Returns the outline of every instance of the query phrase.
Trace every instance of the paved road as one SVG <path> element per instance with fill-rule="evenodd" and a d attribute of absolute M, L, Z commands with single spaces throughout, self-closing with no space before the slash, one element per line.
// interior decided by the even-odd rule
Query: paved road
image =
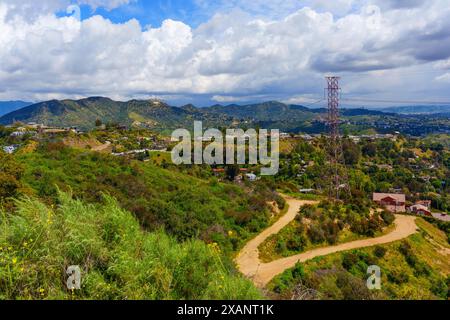
<path fill-rule="evenodd" d="M 288 212 L 274 224 L 247 243 L 245 247 L 241 250 L 236 259 L 239 270 L 246 276 L 252 279 L 256 286 L 263 288 L 277 275 L 295 266 L 296 262 L 304 262 L 319 256 L 324 256 L 333 253 L 355 249 L 393 242 L 406 238 L 418 231 L 415 222 L 415 217 L 410 216 L 396 215 L 395 224 L 395 229 L 390 233 L 380 237 L 355 241 L 333 246 L 314 249 L 297 255 L 276 260 L 269 263 L 262 263 L 259 258 L 258 246 L 266 240 L 270 236 L 277 233 L 292 221 L 296 216 L 301 206 L 317 203 L 313 201 L 306 201 L 290 198 L 285 198 L 289 207 Z"/>

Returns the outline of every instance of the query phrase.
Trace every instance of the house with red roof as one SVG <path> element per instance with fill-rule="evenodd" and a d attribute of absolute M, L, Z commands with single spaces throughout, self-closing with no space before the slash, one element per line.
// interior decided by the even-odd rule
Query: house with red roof
<path fill-rule="evenodd" d="M 379 205 L 379 206 L 384 207 L 389 211 L 393 213 L 402 213 L 406 212 L 406 198 L 405 194 L 383 193 L 374 193 L 373 196 L 373 201 Z"/>
<path fill-rule="evenodd" d="M 421 204 L 418 203 L 408 208 L 408 210 L 412 213 L 419 215 L 425 216 L 432 217 L 432 213 L 428 207 L 422 204 Z"/>

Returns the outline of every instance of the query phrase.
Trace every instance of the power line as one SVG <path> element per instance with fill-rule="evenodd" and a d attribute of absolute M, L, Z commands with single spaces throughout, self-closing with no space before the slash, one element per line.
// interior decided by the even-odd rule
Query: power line
<path fill-rule="evenodd" d="M 302 106 L 307 108 L 311 106 L 319 104 L 321 102 L 326 101 L 323 99 L 319 99 L 321 100 L 318 100 L 314 102 L 307 105 L 303 105 L 302 103 Z"/>

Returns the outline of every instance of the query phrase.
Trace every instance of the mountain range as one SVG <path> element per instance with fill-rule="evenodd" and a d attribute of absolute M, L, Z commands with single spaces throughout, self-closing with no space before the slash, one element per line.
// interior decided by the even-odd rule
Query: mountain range
<path fill-rule="evenodd" d="M 398 106 L 382 108 L 376 109 L 385 112 L 390 112 L 400 114 L 407 114 L 409 115 L 420 114 L 424 115 L 429 114 L 450 114 L 450 105 L 415 105 L 411 106 Z"/>
<path fill-rule="evenodd" d="M 0 116 L 2 116 L 6 114 L 22 108 L 33 104 L 32 102 L 18 101 L 0 101 Z"/>
<path fill-rule="evenodd" d="M 98 119 L 104 124 L 111 123 L 127 126 L 143 127 L 166 133 L 178 128 L 192 129 L 194 121 L 203 121 L 204 127 L 212 127 L 216 128 L 237 126 L 246 127 L 274 128 L 289 132 L 296 132 L 319 133 L 325 130 L 326 109 L 312 109 L 299 105 L 286 104 L 274 101 L 245 105 L 216 105 L 204 108 L 199 108 L 191 104 L 180 107 L 171 106 L 164 102 L 157 100 L 133 100 L 122 102 L 103 97 L 92 97 L 79 100 L 54 100 L 33 104 L 6 114 L 0 117 L 0 125 L 7 125 L 16 122 L 32 122 L 59 127 L 77 127 L 84 130 L 93 129 Z M 425 124 L 416 116 L 401 115 L 390 112 L 376 110 L 360 109 L 341 109 L 341 115 L 348 126 L 360 128 L 364 130 L 374 127 L 385 130 L 394 126 L 405 129 L 404 123 L 408 123 L 407 130 L 414 133 Z M 433 132 L 442 127 L 442 123 L 433 123 L 429 131 Z"/>

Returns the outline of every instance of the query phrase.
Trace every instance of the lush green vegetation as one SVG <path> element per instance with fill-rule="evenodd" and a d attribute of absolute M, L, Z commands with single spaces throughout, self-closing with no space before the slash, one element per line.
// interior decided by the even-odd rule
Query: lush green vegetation
<path fill-rule="evenodd" d="M 121 208 L 113 198 L 104 195 L 99 205 L 88 205 L 73 199 L 69 194 L 59 193 L 56 206 L 47 206 L 42 202 L 28 198 L 16 202 L 16 211 L 8 213 L 2 211 L 0 217 L 0 299 L 260 299 L 261 295 L 250 282 L 234 272 L 228 263 L 223 260 L 218 246 L 197 240 L 190 240 L 180 243 L 160 230 L 152 233 L 143 232 L 137 221 L 132 215 Z M 65 270 L 70 265 L 78 265 L 82 271 L 81 290 L 67 290 Z"/>
<path fill-rule="evenodd" d="M 94 97 L 85 99 L 77 100 L 55 100 L 43 102 L 18 110 L 0 117 L 0 124 L 8 125 L 15 121 L 43 123 L 47 125 L 64 127 L 73 126 L 85 129 L 91 129 L 102 124 L 109 125 L 117 124 L 136 127 L 149 128 L 168 134 L 175 128 L 192 128 L 194 119 L 203 121 L 204 125 L 216 128 L 232 126 L 270 128 L 279 129 L 286 132 L 297 133 L 303 132 L 312 133 L 323 133 L 326 129 L 326 125 L 323 119 L 327 109 L 311 109 L 297 105 L 290 105 L 274 101 L 248 105 L 238 105 L 216 106 L 205 108 L 198 108 L 192 105 L 177 107 L 170 106 L 161 101 L 151 100 L 133 100 L 126 102 L 114 101 L 108 98 Z M 365 109 L 347 109 L 341 111 L 346 123 L 343 128 L 346 133 L 389 132 L 397 131 L 416 136 L 437 132 L 450 128 L 450 122 L 448 116 L 438 115 L 400 115 Z"/>
<path fill-rule="evenodd" d="M 335 254 L 316 258 L 287 271 L 273 280 L 269 286 L 276 298 L 289 298 L 344 299 L 356 300 L 363 299 L 448 299 L 449 295 L 450 276 L 450 269 L 447 256 L 440 251 L 449 250 L 444 233 L 422 220 L 419 220 L 420 232 L 403 241 L 390 244 Z M 365 283 L 368 277 L 367 268 L 371 265 L 377 265 L 382 269 L 381 290 L 369 291 Z M 311 291 L 315 294 L 305 294 Z"/>
<path fill-rule="evenodd" d="M 76 150 L 57 142 L 43 144 L 35 152 L 18 155 L 16 160 L 23 168 L 22 183 L 32 189 L 32 193 L 50 204 L 55 203 L 57 196 L 57 189 L 73 192 L 74 196 L 90 203 L 98 203 L 104 193 L 114 196 L 122 207 L 135 215 L 146 230 L 154 230 L 164 226 L 166 231 L 180 240 L 185 240 L 195 237 L 209 242 L 218 242 L 224 251 L 230 252 L 237 249 L 242 241 L 268 225 L 271 213 L 267 202 L 277 200 L 282 208 L 283 200 L 263 184 L 256 184 L 246 189 L 230 184 L 219 183 L 215 178 L 207 179 L 200 179 L 180 173 L 163 169 L 150 163 L 144 163 L 92 152 Z"/>
<path fill-rule="evenodd" d="M 388 139 L 382 139 L 374 141 L 366 140 L 356 143 L 346 138 L 343 145 L 346 168 L 341 168 L 341 172 L 347 172 L 352 198 L 366 200 L 371 198 L 372 192 L 402 192 L 407 194 L 409 203 L 423 199 L 432 200 L 432 206 L 435 210 L 450 212 L 450 151 L 438 141 L 398 137 L 396 141 Z M 326 145 L 324 139 L 317 139 L 309 143 L 301 140 L 296 142 L 291 148 L 281 155 L 280 162 L 280 172 L 275 178 L 280 187 L 298 191 L 298 188 L 313 188 L 318 193 L 326 194 L 330 182 L 326 177 Z M 348 193 L 342 192 L 342 198 L 349 200 Z"/>
<path fill-rule="evenodd" d="M 433 211 L 450 211 L 450 153 L 442 140 L 407 138 L 353 141 L 345 138 L 343 146 L 346 165 L 339 169 L 348 176 L 351 193 L 342 194 L 342 202 L 331 202 L 324 200 L 327 194 L 325 138 L 317 138 L 309 142 L 297 138 L 282 140 L 281 171 L 276 177 L 264 177 L 256 182 L 232 180 L 239 172 L 239 166 L 227 166 L 222 174 L 215 176 L 210 166 L 175 166 L 170 163 L 170 154 L 158 151 L 136 156 L 117 157 L 108 153 L 171 145 L 165 138 L 146 129 L 123 130 L 111 121 L 104 127 L 98 118 L 96 130 L 83 134 L 45 134 L 10 136 L 15 128 L 0 128 L 0 146 L 19 144 L 20 149 L 10 156 L 0 151 L 0 206 L 2 210 L 0 238 L 0 298 L 27 299 L 35 298 L 128 299 L 161 299 L 260 298 L 261 294 L 248 282 L 238 276 L 231 258 L 247 240 L 265 228 L 285 212 L 284 201 L 275 191 L 279 190 L 291 195 L 321 201 L 316 205 L 303 207 L 296 219 L 278 234 L 267 240 L 260 249 L 266 261 L 311 249 L 378 235 L 389 230 L 393 220 L 392 214 L 375 211 L 371 199 L 371 192 L 405 191 L 409 204 L 420 199 L 431 199 Z M 404 242 L 327 256 L 299 265 L 274 280 L 270 287 L 276 298 L 310 297 L 330 299 L 411 298 L 444 298 L 449 266 L 447 256 L 443 252 L 448 249 L 449 224 L 428 219 L 429 223 L 419 219 L 421 231 Z M 83 290 L 72 293 L 66 290 L 64 269 L 69 265 L 80 265 L 84 271 Z M 382 266 L 384 286 L 382 292 L 367 291 L 365 270 L 370 263 Z M 144 121 L 137 109 L 131 115 L 134 121 Z M 299 188 L 314 189 L 312 194 L 299 194 Z M 92 151 L 103 144 L 108 144 L 108 150 Z M 246 170 L 257 172 L 257 167 L 247 166 Z M 133 108 L 143 107 L 140 102 L 134 102 Z"/>
<path fill-rule="evenodd" d="M 364 238 L 378 236 L 392 224 L 394 220 L 394 215 L 386 211 L 380 213 L 370 209 L 369 204 L 351 204 L 344 205 L 343 203 L 323 201 L 316 205 L 306 205 L 302 207 L 295 220 L 277 234 L 270 237 L 260 246 L 260 258 L 267 262 L 282 257 L 293 255 L 316 247 L 333 245 Z"/>

